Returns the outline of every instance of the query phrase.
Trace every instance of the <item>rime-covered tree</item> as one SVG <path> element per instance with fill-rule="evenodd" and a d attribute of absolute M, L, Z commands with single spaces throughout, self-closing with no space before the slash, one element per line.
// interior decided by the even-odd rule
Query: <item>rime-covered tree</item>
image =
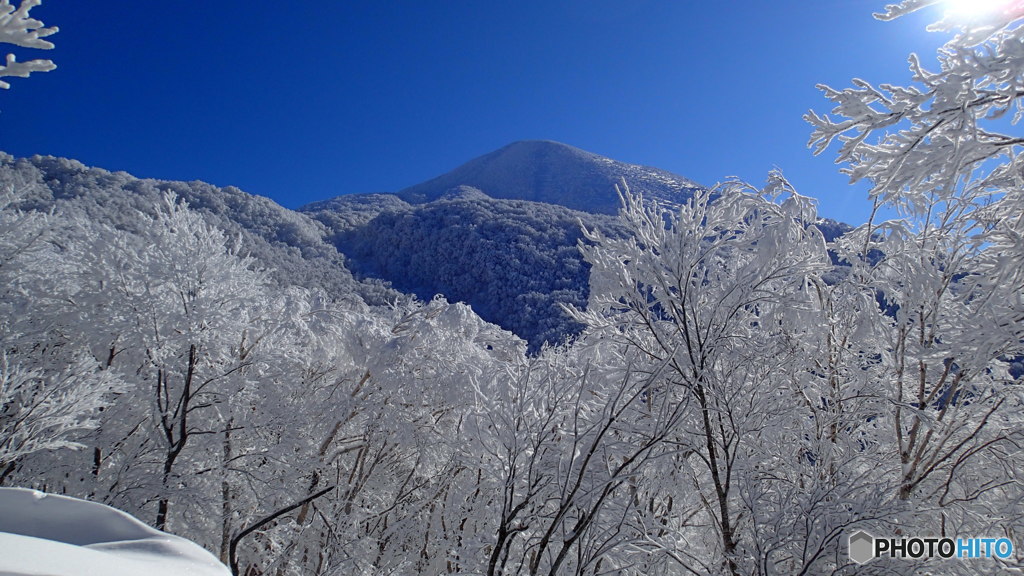
<path fill-rule="evenodd" d="M 852 89 L 821 88 L 834 107 L 829 116 L 811 112 L 805 117 L 815 127 L 810 141 L 817 154 L 839 141 L 837 161 L 853 181 L 867 181 L 875 207 L 895 209 L 899 219 L 869 222 L 841 241 L 836 248 L 851 266 L 850 289 L 877 300 L 877 306 L 860 308 L 860 320 L 875 336 L 868 354 L 880 385 L 876 387 L 887 424 L 888 462 L 878 468 L 893 470 L 892 494 L 922 531 L 941 525 L 947 533 L 1019 533 L 1019 448 L 1022 437 L 1020 375 L 1010 374 L 1010 361 L 1024 353 L 1024 180 L 1021 153 L 1024 140 L 1014 134 L 1022 113 L 1024 62 L 1024 10 L 1019 2 L 978 3 L 976 14 L 952 11 L 931 29 L 953 34 L 938 54 L 938 69 L 932 69 L 914 54 L 910 58 L 911 84 L 874 86 L 856 79 Z M 890 6 L 876 17 L 887 21 L 941 2 L 934 0 L 908 0 Z"/>
<path fill-rule="evenodd" d="M 658 529 L 663 527 L 644 497 L 658 474 L 650 470 L 679 448 L 667 439 L 685 412 L 685 404 L 670 396 L 651 397 L 651 376 L 618 363 L 619 356 L 595 362 L 572 348 L 552 348 L 535 358 L 507 364 L 504 370 L 477 380 L 475 400 L 463 423 L 465 461 L 474 463 L 476 484 L 465 499 L 469 511 L 476 502 L 476 511 L 459 523 L 472 527 L 463 538 L 476 546 L 468 548 L 465 565 L 490 576 L 517 574 L 581 574 L 605 571 L 628 571 L 647 562 L 645 521 Z"/>
<path fill-rule="evenodd" d="M 168 194 L 155 219 L 136 213 L 145 233 L 135 235 L 76 216 L 64 232 L 62 267 L 48 290 L 59 298 L 47 312 L 60 320 L 66 338 L 88 344 L 95 359 L 106 369 L 121 375 L 129 386 L 110 409 L 93 441 L 94 453 L 92 472 L 98 495 L 137 514 L 152 503 L 156 506 L 154 526 L 167 529 L 171 504 L 179 500 L 201 505 L 196 480 L 183 479 L 187 471 L 210 466 L 212 436 L 224 429 L 227 409 L 249 385 L 261 340 L 273 327 L 266 315 L 265 274 L 252 269 L 252 261 L 236 253 L 226 236 Z"/>
<path fill-rule="evenodd" d="M 19 209 L 17 204 L 25 196 L 30 185 L 14 175 L 5 175 L 0 181 L 0 323 L 0 485 L 14 472 L 26 456 L 69 448 L 83 448 L 79 436 L 96 428 L 100 410 L 111 401 L 110 393 L 119 389 L 119 379 L 113 375 L 102 373 L 98 364 L 79 343 L 68 343 L 54 337 L 51 318 L 40 313 L 39 296 L 46 278 L 57 273 L 57 257 L 52 246 L 53 218 Z"/>
<path fill-rule="evenodd" d="M 797 444 L 783 461 L 773 457 L 770 449 L 799 437 L 800 417 L 793 414 L 795 396 L 791 387 L 780 384 L 778 376 L 799 360 L 782 336 L 807 322 L 803 311 L 811 306 L 810 281 L 826 267 L 827 259 L 823 237 L 812 225 L 815 215 L 812 202 L 795 194 L 782 177 L 775 174 L 762 192 L 737 184 L 699 193 L 679 208 L 667 208 L 627 195 L 620 219 L 630 234 L 624 238 L 608 238 L 593 232 L 588 237 L 594 245 L 581 248 L 591 266 L 591 299 L 588 312 L 576 312 L 576 317 L 640 358 L 650 379 L 647 400 L 658 407 L 666 396 L 686 410 L 668 438 L 680 448 L 674 462 L 676 483 L 689 484 L 700 504 L 691 514 L 711 530 L 686 527 L 649 545 L 691 571 L 735 574 L 756 572 L 751 562 L 757 536 L 743 492 L 761 471 L 775 466 L 800 466 L 804 458 Z M 684 499 L 675 503 L 681 510 L 693 505 Z M 680 539 L 690 542 L 691 546 L 679 546 Z"/>

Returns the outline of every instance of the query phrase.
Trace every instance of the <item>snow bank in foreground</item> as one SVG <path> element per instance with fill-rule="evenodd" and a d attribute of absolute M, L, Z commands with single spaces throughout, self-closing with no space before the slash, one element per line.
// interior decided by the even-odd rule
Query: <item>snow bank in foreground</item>
<path fill-rule="evenodd" d="M 179 576 L 228 576 L 231 572 L 211 554 L 192 542 L 151 528 L 128 514 L 100 504 L 19 488 L 0 488 L 0 576 Z"/>

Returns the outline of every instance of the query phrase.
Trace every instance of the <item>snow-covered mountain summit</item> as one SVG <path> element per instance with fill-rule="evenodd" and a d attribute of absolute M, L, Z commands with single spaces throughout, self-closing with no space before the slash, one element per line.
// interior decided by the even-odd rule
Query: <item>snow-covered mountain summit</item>
<path fill-rule="evenodd" d="M 492 198 L 535 201 L 559 205 L 576 210 L 594 213 L 615 214 L 620 206 L 615 186 L 625 180 L 632 190 L 643 193 L 648 198 L 677 202 L 687 199 L 700 185 L 684 177 L 656 168 L 620 162 L 558 142 L 536 140 L 515 142 L 497 150 L 474 159 L 443 175 L 399 191 L 398 196 L 411 203 L 429 202 L 442 197 L 455 187 L 464 186 L 476 188 Z"/>

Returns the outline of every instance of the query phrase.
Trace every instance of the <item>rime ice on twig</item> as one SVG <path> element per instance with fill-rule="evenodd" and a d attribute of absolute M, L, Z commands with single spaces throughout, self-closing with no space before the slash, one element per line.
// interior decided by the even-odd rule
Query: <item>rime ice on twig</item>
<path fill-rule="evenodd" d="M 59 31 L 57 27 L 45 27 L 41 21 L 31 18 L 28 14 L 31 8 L 40 4 L 42 0 L 23 0 L 17 9 L 7 0 L 0 0 L 0 42 L 27 48 L 52 49 L 54 44 L 43 39 Z M 57 67 L 51 60 L 37 59 L 24 62 L 16 62 L 16 55 L 8 53 L 6 57 L 6 64 L 0 67 L 0 77 L 27 77 L 33 72 L 41 72 L 53 70 Z M 0 80 L 0 88 L 6 89 L 10 88 L 9 83 Z"/>

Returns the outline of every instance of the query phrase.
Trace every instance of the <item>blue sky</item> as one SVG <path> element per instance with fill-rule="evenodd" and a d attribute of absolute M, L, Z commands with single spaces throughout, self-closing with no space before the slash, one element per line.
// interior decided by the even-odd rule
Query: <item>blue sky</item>
<path fill-rule="evenodd" d="M 49 57 L 59 69 L 12 82 L 13 89 L 0 93 L 0 149 L 17 156 L 47 153 L 138 176 L 233 185 L 291 207 L 345 193 L 392 192 L 451 170 L 463 162 L 520 139 L 553 139 L 623 161 L 656 166 L 709 185 L 733 175 L 761 184 L 770 168 L 780 167 L 803 194 L 819 198 L 823 215 L 860 224 L 869 209 L 862 188 L 850 188 L 829 155 L 814 157 L 806 147 L 810 128 L 800 117 L 809 109 L 829 111 L 815 83 L 846 87 L 853 76 L 876 82 L 907 83 L 906 56 L 914 50 L 930 61 L 943 36 L 924 31 L 935 11 L 886 24 L 871 17 L 886 0 L 696 2 L 683 0 L 360 1 L 336 0 L 285 2 L 229 0 L 198 3 L 126 0 L 47 0 L 31 14 L 59 29 L 52 52 L 12 49 L 20 58 Z"/>

